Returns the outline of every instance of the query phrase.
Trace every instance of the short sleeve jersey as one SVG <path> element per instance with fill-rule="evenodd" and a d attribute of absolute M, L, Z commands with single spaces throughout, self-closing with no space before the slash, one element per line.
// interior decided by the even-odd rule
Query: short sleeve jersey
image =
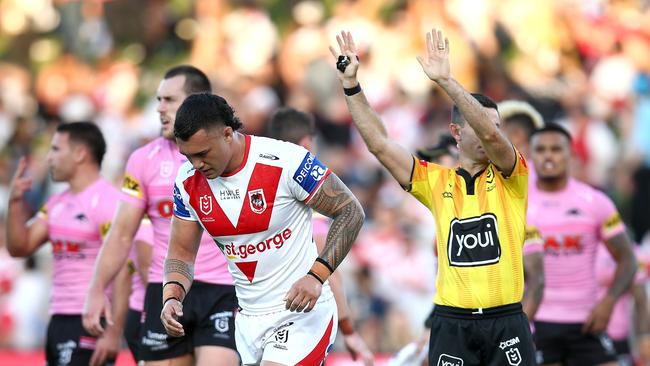
<path fill-rule="evenodd" d="M 51 196 L 37 215 L 37 220 L 43 220 L 47 226 L 49 238 L 52 248 L 54 260 L 50 310 L 50 314 L 73 315 L 82 314 L 87 288 L 92 277 L 95 262 L 102 244 L 102 239 L 108 231 L 120 196 L 119 191 L 103 178 L 100 178 L 81 192 L 75 193 L 69 190 Z"/>
<path fill-rule="evenodd" d="M 164 260 L 166 256 L 171 226 L 171 218 L 173 214 L 173 190 L 174 180 L 179 167 L 188 160 L 179 151 L 175 142 L 161 137 L 134 151 L 128 160 L 122 189 L 123 193 L 122 200 L 131 205 L 145 209 L 146 214 L 151 220 L 154 234 L 153 253 L 149 273 L 149 283 L 161 283 L 163 279 Z M 208 235 L 204 235 L 201 242 L 195 265 L 195 280 L 215 284 L 232 284 L 232 278 L 228 272 L 226 260 Z"/>
<path fill-rule="evenodd" d="M 612 201 L 603 193 L 574 179 L 570 179 L 565 189 L 557 192 L 544 192 L 532 185 L 530 193 L 527 225 L 539 231 L 544 244 L 544 265 L 545 283 L 544 296 L 535 318 L 541 321 L 571 323 L 580 323 L 585 321 L 598 300 L 597 293 L 598 286 L 595 267 L 597 250 L 607 240 L 623 232 L 625 228 L 618 212 Z"/>
<path fill-rule="evenodd" d="M 179 219 L 197 221 L 209 233 L 227 258 L 235 283 L 238 300 L 243 314 L 264 314 L 284 309 L 284 298 L 293 283 L 309 271 L 317 256 L 317 250 L 312 238 L 312 210 L 306 205 L 317 191 L 330 172 L 312 153 L 294 144 L 266 138 L 245 135 L 245 155 L 241 166 L 235 172 L 208 180 L 189 163 L 184 164 L 179 171 L 174 190 L 175 198 L 174 213 Z M 328 299 L 332 295 L 326 282 L 319 301 Z"/>
<path fill-rule="evenodd" d="M 524 242 L 528 184 L 528 171 L 525 158 L 516 151 L 516 163 L 510 176 L 506 177 L 491 163 L 473 177 L 462 168 L 454 169 L 423 161 L 415 161 L 411 181 L 410 193 L 431 211 L 436 221 L 438 264 L 435 304 L 464 308 L 487 308 L 509 304 L 521 301 L 524 287 L 522 249 Z"/>

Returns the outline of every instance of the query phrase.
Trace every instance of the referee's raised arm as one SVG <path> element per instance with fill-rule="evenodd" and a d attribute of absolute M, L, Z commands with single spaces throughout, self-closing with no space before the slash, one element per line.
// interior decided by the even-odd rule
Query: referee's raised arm
<path fill-rule="evenodd" d="M 337 60 L 338 77 L 344 89 L 345 97 L 348 107 L 354 122 L 369 150 L 389 171 L 402 187 L 409 186 L 413 169 L 414 159 L 411 153 L 388 137 L 386 128 L 379 117 L 369 104 L 363 92 L 357 79 L 357 72 L 359 65 L 355 44 L 350 33 L 344 31 L 336 37 L 341 53 L 337 53 L 331 46 L 330 51 Z"/>
<path fill-rule="evenodd" d="M 498 114 L 490 115 L 487 109 L 483 108 L 479 101 L 462 87 L 451 75 L 449 59 L 449 40 L 443 36 L 442 31 L 434 29 L 426 35 L 426 57 L 416 57 L 427 76 L 438 84 L 451 98 L 480 141 L 490 161 L 506 176 L 510 175 L 515 165 L 516 158 L 515 151 L 512 144 L 500 129 L 500 120 Z"/>

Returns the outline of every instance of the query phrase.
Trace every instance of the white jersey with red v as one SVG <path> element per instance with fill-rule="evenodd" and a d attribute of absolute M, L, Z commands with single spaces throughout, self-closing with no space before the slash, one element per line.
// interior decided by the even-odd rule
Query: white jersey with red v
<path fill-rule="evenodd" d="M 245 155 L 241 166 L 235 171 L 214 179 L 207 179 L 188 162 L 180 168 L 174 189 L 174 213 L 179 219 L 197 221 L 211 235 L 228 260 L 230 270 L 235 282 L 240 307 L 247 313 L 265 313 L 284 309 L 284 297 L 293 283 L 308 272 L 317 256 L 317 250 L 312 238 L 311 209 L 306 205 L 331 172 L 312 153 L 297 145 L 267 138 L 245 135 Z M 330 297 L 329 287 L 325 285 L 321 299 Z"/>

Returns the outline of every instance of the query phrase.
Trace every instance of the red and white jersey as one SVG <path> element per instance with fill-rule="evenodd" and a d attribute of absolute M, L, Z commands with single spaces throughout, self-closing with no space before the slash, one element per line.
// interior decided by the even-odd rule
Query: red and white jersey
<path fill-rule="evenodd" d="M 214 179 L 207 179 L 188 162 L 180 167 L 174 189 L 174 214 L 180 219 L 198 221 L 213 238 L 228 260 L 229 268 L 235 282 L 238 301 L 243 314 L 263 314 L 284 310 L 285 306 L 283 299 L 295 281 L 306 275 L 317 257 L 317 249 L 312 237 L 312 210 L 306 205 L 330 172 L 313 154 L 301 147 L 287 142 L 255 136 L 245 135 L 245 154 L 241 166 L 233 172 Z M 332 296 L 329 286 L 325 283 L 319 302 L 325 301 Z"/>

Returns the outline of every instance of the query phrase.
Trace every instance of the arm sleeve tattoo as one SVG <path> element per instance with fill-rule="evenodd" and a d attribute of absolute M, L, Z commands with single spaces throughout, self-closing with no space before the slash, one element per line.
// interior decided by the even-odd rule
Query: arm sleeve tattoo
<path fill-rule="evenodd" d="M 356 198 L 340 179 L 334 174 L 330 174 L 317 193 L 313 196 L 308 205 L 318 212 L 333 219 L 327 235 L 325 246 L 319 256 L 330 264 L 333 269 L 337 268 L 349 251 L 357 236 L 362 226 L 365 216 L 362 207 Z"/>

